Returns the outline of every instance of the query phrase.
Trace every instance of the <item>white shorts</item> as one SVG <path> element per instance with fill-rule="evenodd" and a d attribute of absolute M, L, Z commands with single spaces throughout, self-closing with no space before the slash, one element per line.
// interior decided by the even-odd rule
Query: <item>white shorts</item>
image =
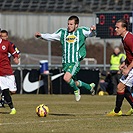
<path fill-rule="evenodd" d="M 132 68 L 127 76 L 125 76 L 123 75 L 120 80 L 120 82 L 121 82 L 126 85 L 126 86 L 131 87 L 133 86 L 133 70 Z"/>
<path fill-rule="evenodd" d="M 15 79 L 14 75 L 9 75 L 5 76 L 0 76 L 0 84 L 1 90 L 3 90 L 9 88 L 10 91 L 13 92 L 11 91 L 16 91 L 17 90 L 16 85 Z"/>

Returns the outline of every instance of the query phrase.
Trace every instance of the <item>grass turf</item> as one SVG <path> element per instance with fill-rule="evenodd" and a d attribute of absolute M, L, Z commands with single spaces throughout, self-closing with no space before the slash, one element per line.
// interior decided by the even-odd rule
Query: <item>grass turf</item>
<path fill-rule="evenodd" d="M 133 133 L 133 116 L 108 117 L 107 118 L 106 113 L 111 111 L 114 107 L 115 103 L 115 96 L 100 96 L 82 95 L 81 100 L 82 101 L 77 102 L 75 101 L 74 96 L 75 95 L 41 95 L 25 94 L 21 95 L 17 94 L 12 96 L 14 103 L 15 106 L 17 110 L 17 114 L 15 115 L 11 115 L 9 114 L 10 110 L 8 106 L 6 104 L 6 108 L 0 108 L 0 131 L 3 133 L 45 133 L 49 132 L 58 133 L 62 132 L 63 133 L 72 133 L 77 132 L 77 133 L 81 132 L 86 133 Z M 42 104 L 43 103 L 49 106 L 50 114 L 46 117 L 38 117 L 35 112 L 35 108 L 40 104 Z M 123 104 L 122 109 L 123 113 L 124 113 L 130 109 L 130 108 L 129 104 L 125 100 Z"/>

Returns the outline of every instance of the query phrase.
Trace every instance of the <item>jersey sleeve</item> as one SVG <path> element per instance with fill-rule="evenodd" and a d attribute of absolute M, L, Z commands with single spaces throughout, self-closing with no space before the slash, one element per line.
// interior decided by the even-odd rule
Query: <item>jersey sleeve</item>
<path fill-rule="evenodd" d="M 8 47 L 8 51 L 14 58 L 17 57 L 18 59 L 18 54 L 17 53 L 14 49 L 10 43 L 10 41 Z"/>
<path fill-rule="evenodd" d="M 20 54 L 20 51 L 19 50 L 14 43 L 10 42 L 10 43 L 14 49 L 17 53 L 18 54 Z"/>
<path fill-rule="evenodd" d="M 83 34 L 87 37 L 91 37 L 96 36 L 96 31 L 95 30 L 91 31 L 90 28 L 86 27 L 84 27 L 82 28 Z"/>
<path fill-rule="evenodd" d="M 60 41 L 60 40 L 62 29 L 57 30 L 55 33 L 49 34 L 50 33 L 41 34 L 41 38 L 48 41 L 56 41 L 54 40 Z"/>

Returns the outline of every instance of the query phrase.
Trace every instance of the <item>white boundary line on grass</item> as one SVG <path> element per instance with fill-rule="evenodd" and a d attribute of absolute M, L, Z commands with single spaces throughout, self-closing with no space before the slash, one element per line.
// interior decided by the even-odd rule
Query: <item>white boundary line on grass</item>
<path fill-rule="evenodd" d="M 40 123 L 44 123 L 57 122 L 65 122 L 69 121 L 82 120 L 89 120 L 93 118 L 82 118 L 80 119 L 66 119 L 58 120 L 60 119 L 56 120 L 46 120 L 42 121 L 30 122 L 27 121 L 27 122 L 13 123 L 0 123 L 0 126 L 7 125 L 21 125 L 31 123 L 29 124 L 33 123 L 32 124 L 40 122 Z M 44 119 L 45 119 L 45 118 L 44 117 Z"/>

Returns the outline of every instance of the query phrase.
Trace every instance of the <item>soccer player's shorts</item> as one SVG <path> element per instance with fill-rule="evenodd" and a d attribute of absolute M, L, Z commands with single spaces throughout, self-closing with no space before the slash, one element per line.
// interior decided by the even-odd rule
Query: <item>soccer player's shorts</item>
<path fill-rule="evenodd" d="M 5 76 L 0 76 L 0 84 L 1 90 L 8 89 L 12 92 L 12 91 L 16 91 L 17 90 L 16 85 L 15 79 L 14 75 L 9 75 Z"/>
<path fill-rule="evenodd" d="M 80 69 L 80 63 L 78 62 L 74 62 L 76 63 L 63 63 L 63 69 L 66 73 L 67 72 L 71 73 L 74 78 L 79 71 Z"/>
<path fill-rule="evenodd" d="M 121 82 L 126 85 L 126 86 L 131 87 L 133 86 L 133 69 L 131 69 L 127 76 L 124 76 L 124 75 L 120 78 L 120 82 Z"/>

